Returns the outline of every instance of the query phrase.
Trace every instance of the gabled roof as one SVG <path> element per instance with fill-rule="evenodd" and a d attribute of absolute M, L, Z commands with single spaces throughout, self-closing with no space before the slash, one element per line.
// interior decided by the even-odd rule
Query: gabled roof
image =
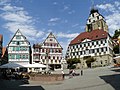
<path fill-rule="evenodd" d="M 26 42 L 30 45 L 30 43 L 27 39 L 21 32 L 19 29 L 15 32 L 15 33 L 12 38 L 8 44 L 9 47 L 9 45 L 18 32 L 21 33 L 22 36 Z"/>
<path fill-rule="evenodd" d="M 42 44 L 47 42 L 45 41 L 49 38 L 53 38 L 57 41 L 55 42 L 58 43 L 62 49 L 63 49 L 61 45 L 59 43 L 56 38 L 52 32 L 50 32 L 50 33 L 47 37 Z M 49 41 L 49 43 L 50 43 L 50 42 Z"/>
<path fill-rule="evenodd" d="M 100 30 L 94 30 L 90 32 L 85 32 L 81 33 L 74 39 L 70 42 L 70 45 L 81 43 L 83 40 L 87 39 L 92 40 L 96 40 L 103 39 L 107 38 L 108 34 L 106 31 Z"/>

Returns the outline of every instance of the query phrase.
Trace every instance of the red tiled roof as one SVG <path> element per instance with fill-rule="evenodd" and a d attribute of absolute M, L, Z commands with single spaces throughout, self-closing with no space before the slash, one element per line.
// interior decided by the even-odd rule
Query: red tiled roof
<path fill-rule="evenodd" d="M 90 32 L 85 32 L 81 33 L 74 39 L 70 42 L 70 46 L 71 45 L 75 44 L 80 43 L 84 40 L 86 39 L 93 40 L 97 40 L 107 38 L 108 33 L 106 31 L 102 30 L 94 30 Z"/>
<path fill-rule="evenodd" d="M 3 36 L 0 34 L 0 41 L 2 41 Z"/>
<path fill-rule="evenodd" d="M 2 50 L 2 58 L 4 56 L 6 49 L 6 47 L 3 47 Z"/>

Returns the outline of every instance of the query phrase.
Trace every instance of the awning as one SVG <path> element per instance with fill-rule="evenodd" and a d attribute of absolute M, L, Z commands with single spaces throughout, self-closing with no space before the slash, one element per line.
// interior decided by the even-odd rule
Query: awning
<path fill-rule="evenodd" d="M 0 68 L 16 68 L 23 67 L 25 66 L 21 64 L 23 63 L 18 63 L 10 62 L 6 64 L 0 66 Z"/>
<path fill-rule="evenodd" d="M 116 57 L 113 58 L 116 59 L 120 58 L 120 56 L 118 56 Z"/>
<path fill-rule="evenodd" d="M 24 65 L 24 67 L 31 68 L 46 68 L 46 65 L 37 63 L 33 63 L 35 64 L 28 64 Z"/>

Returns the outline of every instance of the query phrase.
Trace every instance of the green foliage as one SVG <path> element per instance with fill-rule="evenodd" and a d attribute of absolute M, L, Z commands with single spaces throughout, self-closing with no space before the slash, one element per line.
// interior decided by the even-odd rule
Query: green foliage
<path fill-rule="evenodd" d="M 118 37 L 120 34 L 120 28 L 119 30 L 115 30 L 115 33 L 112 38 L 114 39 L 118 38 Z"/>
<path fill-rule="evenodd" d="M 115 46 L 114 46 L 113 50 L 115 54 L 119 54 L 119 45 Z"/>
<path fill-rule="evenodd" d="M 92 57 L 91 57 L 87 59 L 86 62 L 87 63 L 89 64 L 97 60 Z"/>
<path fill-rule="evenodd" d="M 84 56 L 83 59 L 85 60 L 91 57 L 92 56 Z"/>
<path fill-rule="evenodd" d="M 74 69 L 75 67 L 75 65 L 73 64 L 81 63 L 79 58 L 72 58 L 74 59 L 69 59 L 67 60 L 68 66 L 68 68 Z"/>
<path fill-rule="evenodd" d="M 96 61 L 96 59 L 90 56 L 91 57 L 86 58 L 86 63 L 88 67 L 91 67 L 91 63 L 95 61 Z"/>

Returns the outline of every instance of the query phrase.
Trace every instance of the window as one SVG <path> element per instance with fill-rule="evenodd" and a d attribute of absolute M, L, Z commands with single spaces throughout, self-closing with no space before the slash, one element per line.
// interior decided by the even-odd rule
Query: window
<path fill-rule="evenodd" d="M 96 44 L 98 44 L 98 41 L 96 41 Z"/>
<path fill-rule="evenodd" d="M 76 48 L 78 48 L 78 45 L 76 45 Z"/>
<path fill-rule="evenodd" d="M 86 47 L 86 44 L 84 44 L 84 47 Z"/>
<path fill-rule="evenodd" d="M 12 40 L 12 44 L 15 44 L 14 40 L 13 42 Z"/>
<path fill-rule="evenodd" d="M 75 47 L 76 46 L 73 46 L 73 50 Z"/>
<path fill-rule="evenodd" d="M 105 44 L 107 42 L 105 39 Z"/>
<path fill-rule="evenodd" d="M 16 36 L 16 39 L 21 39 L 21 36 Z"/>
<path fill-rule="evenodd" d="M 96 50 L 92 49 L 92 53 L 95 53 L 95 51 Z"/>
<path fill-rule="evenodd" d="M 16 47 L 16 51 L 19 51 L 19 47 Z"/>
<path fill-rule="evenodd" d="M 80 46 L 81 47 L 82 47 L 81 43 Z"/>
<path fill-rule="evenodd" d="M 11 56 L 11 59 L 15 59 L 15 55 L 13 53 Z"/>
<path fill-rule="evenodd" d="M 90 46 L 90 43 L 88 43 L 88 46 Z"/>
<path fill-rule="evenodd" d="M 51 60 L 51 63 L 53 63 L 53 60 Z"/>
<path fill-rule="evenodd" d="M 101 52 L 103 52 L 103 48 L 101 48 Z"/>
<path fill-rule="evenodd" d="M 51 52 L 54 50 L 50 49 L 50 53 Z"/>
<path fill-rule="evenodd" d="M 61 50 L 59 50 L 59 53 L 61 53 Z"/>
<path fill-rule="evenodd" d="M 89 21 L 90 22 L 91 22 L 90 18 Z"/>
<path fill-rule="evenodd" d="M 99 49 L 97 49 L 97 52 L 99 52 Z"/>
<path fill-rule="evenodd" d="M 56 49 L 56 54 L 58 51 L 58 49 Z"/>
<path fill-rule="evenodd" d="M 25 59 L 25 55 L 23 55 L 23 59 Z"/>
<path fill-rule="evenodd" d="M 18 53 L 16 56 L 16 59 L 20 59 L 20 55 Z"/>
<path fill-rule="evenodd" d="M 17 45 L 20 45 L 20 43 L 21 42 L 17 41 Z"/>
<path fill-rule="evenodd" d="M 50 39 L 50 41 L 53 41 L 53 39 Z"/>
<path fill-rule="evenodd" d="M 107 47 L 105 47 L 105 51 L 107 51 Z"/>
<path fill-rule="evenodd" d="M 51 59 L 50 55 L 49 57 L 48 55 L 48 59 Z"/>
<path fill-rule="evenodd" d="M 59 57 L 56 58 L 59 59 Z"/>
<path fill-rule="evenodd" d="M 82 51 L 80 51 L 80 55 L 82 55 Z"/>
<path fill-rule="evenodd" d="M 94 18 L 94 13 L 92 15 Z"/>
<path fill-rule="evenodd" d="M 15 51 L 15 47 L 11 47 L 13 48 L 13 51 Z"/>
<path fill-rule="evenodd" d="M 98 21 L 99 20 L 99 16 L 97 16 Z"/>
<path fill-rule="evenodd" d="M 78 55 L 78 52 L 76 52 L 76 55 Z"/>
<path fill-rule="evenodd" d="M 94 42 L 92 42 L 92 45 L 94 45 Z"/>
<path fill-rule="evenodd" d="M 42 49 L 42 52 L 44 52 L 44 49 Z"/>

